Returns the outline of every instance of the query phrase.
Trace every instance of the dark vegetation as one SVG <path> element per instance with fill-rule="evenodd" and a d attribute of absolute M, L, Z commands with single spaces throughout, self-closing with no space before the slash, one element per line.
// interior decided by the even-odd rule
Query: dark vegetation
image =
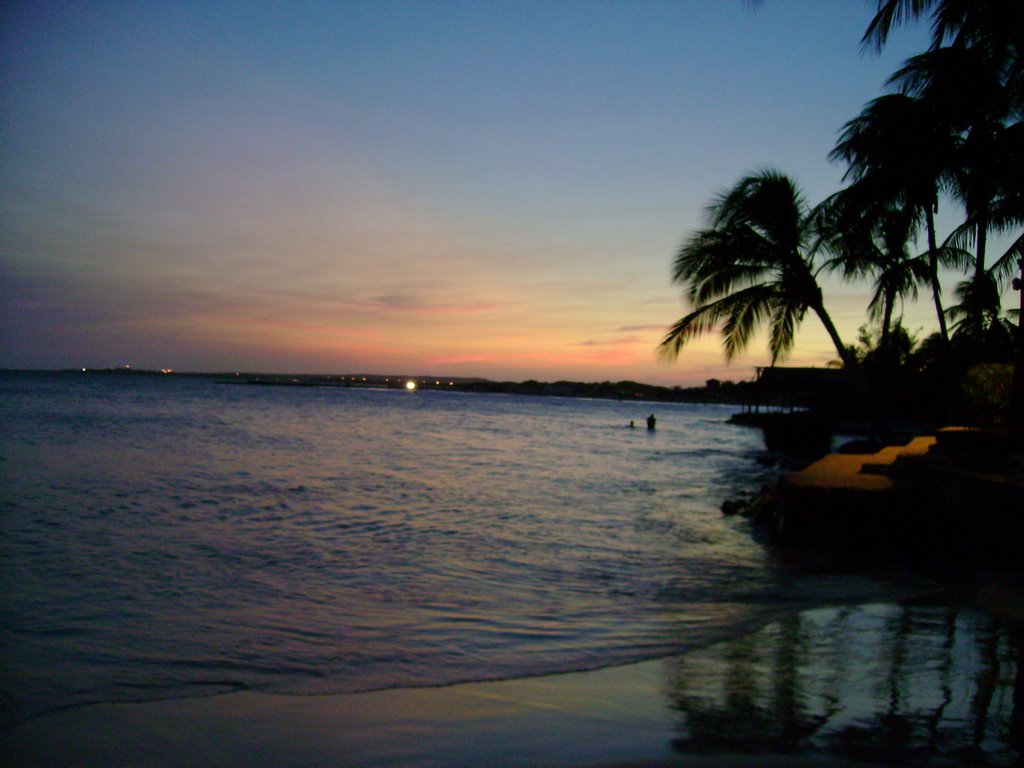
<path fill-rule="evenodd" d="M 857 399 L 879 426 L 898 416 L 1008 427 L 1018 446 L 1024 445 L 1024 342 L 1019 307 L 1004 312 L 1000 297 L 1010 285 L 1019 290 L 1024 273 L 1024 72 L 1019 55 L 1024 42 L 1024 4 L 1017 0 L 878 0 L 877 13 L 861 41 L 865 50 L 881 50 L 893 28 L 914 18 L 929 17 L 933 29 L 930 49 L 907 60 L 889 79 L 886 93 L 870 102 L 843 127 L 829 159 L 846 164 L 845 188 L 812 207 L 792 179 L 775 169 L 758 169 L 712 200 L 705 227 L 690 235 L 679 249 L 672 274 L 692 308 L 665 336 L 661 352 L 673 359 L 693 337 L 720 330 L 727 360 L 743 350 L 758 330 L 766 328 L 773 365 L 792 350 L 799 326 L 809 312 L 819 320 L 835 346 L 838 361 L 856 383 Z M 826 308 L 818 277 L 826 272 L 872 285 L 865 326 L 856 345 L 842 339 Z M 920 340 L 902 326 L 902 307 L 920 294 L 935 306 L 936 331 Z M 948 233 L 936 232 L 936 214 L 940 208 L 960 211 L 961 223 Z M 953 306 L 945 306 L 942 279 L 959 274 Z"/>

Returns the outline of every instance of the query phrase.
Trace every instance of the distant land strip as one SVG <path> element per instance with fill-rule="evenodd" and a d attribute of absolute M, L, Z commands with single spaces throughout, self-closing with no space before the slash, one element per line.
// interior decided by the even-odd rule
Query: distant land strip
<path fill-rule="evenodd" d="M 131 368 L 127 367 L 74 369 L 62 373 L 86 373 L 91 375 L 172 376 L 213 379 L 225 383 L 245 385 L 386 389 L 407 389 L 411 381 L 417 390 L 440 390 L 466 392 L 640 401 L 718 403 L 732 404 L 746 402 L 751 396 L 751 383 L 712 380 L 699 387 L 665 387 L 626 380 L 617 382 L 582 382 L 570 381 L 542 382 L 534 380 L 514 382 L 462 377 L 444 377 L 420 375 L 341 374 L 195 373 L 189 373 Z"/>

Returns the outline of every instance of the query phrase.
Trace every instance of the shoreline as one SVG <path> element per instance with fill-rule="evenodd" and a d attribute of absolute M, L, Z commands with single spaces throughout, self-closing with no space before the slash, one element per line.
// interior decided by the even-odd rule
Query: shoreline
<path fill-rule="evenodd" d="M 440 678 L 433 682 L 409 683 L 399 682 L 364 688 L 297 688 L 293 690 L 274 690 L 216 681 L 200 684 L 210 689 L 188 693 L 157 695 L 150 698 L 81 701 L 66 703 L 49 709 L 31 711 L 0 726 L 0 737 L 34 721 L 99 706 L 161 705 L 171 702 L 185 702 L 246 693 L 298 699 L 321 697 L 373 696 L 405 691 L 447 690 L 467 686 L 503 684 L 550 678 L 567 678 L 598 673 L 608 670 L 662 662 L 700 652 L 708 648 L 737 641 L 755 634 L 766 626 L 801 612 L 871 604 L 906 604 L 941 596 L 947 588 L 938 580 L 929 576 L 884 566 L 880 568 L 839 561 L 830 556 L 823 560 L 821 556 L 793 550 L 785 558 L 788 567 L 809 573 L 811 577 L 838 578 L 841 583 L 838 590 L 825 582 L 817 585 L 824 593 L 798 588 L 789 601 L 781 600 L 758 611 L 752 611 L 743 619 L 717 628 L 716 632 L 695 642 L 687 641 L 679 648 L 642 652 L 638 649 L 634 654 L 578 666 L 527 671 L 503 675 L 486 675 L 449 679 Z M 850 578 L 858 580 L 854 588 L 847 582 Z"/>
<path fill-rule="evenodd" d="M 962 758 L 984 732 L 989 765 L 1013 765 L 1023 745 L 998 736 L 1024 726 L 1024 712 L 1014 685 L 1024 674 L 1024 577 L 995 574 L 965 588 L 910 600 L 803 608 L 739 637 L 677 656 L 588 671 L 509 680 L 343 694 L 291 695 L 247 691 L 143 703 L 103 703 L 55 712 L 22 723 L 0 736 L 0 749 L 10 765 L 201 766 L 349 765 L 354 766 L 601 766 L 605 768 L 717 765 L 855 765 L 923 758 L 940 762 Z M 894 718 L 918 729 L 931 720 L 929 733 L 894 733 L 890 727 Z M 936 661 L 936 646 L 955 636 L 957 652 Z M 984 722 L 970 714 L 986 701 Z"/>

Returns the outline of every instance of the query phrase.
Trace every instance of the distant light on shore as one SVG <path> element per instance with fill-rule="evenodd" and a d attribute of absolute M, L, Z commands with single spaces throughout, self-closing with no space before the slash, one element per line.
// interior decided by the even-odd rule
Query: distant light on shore
<path fill-rule="evenodd" d="M 407 390 L 411 391 L 415 390 L 417 386 L 415 381 L 409 380 L 411 381 L 407 381 L 405 386 Z"/>

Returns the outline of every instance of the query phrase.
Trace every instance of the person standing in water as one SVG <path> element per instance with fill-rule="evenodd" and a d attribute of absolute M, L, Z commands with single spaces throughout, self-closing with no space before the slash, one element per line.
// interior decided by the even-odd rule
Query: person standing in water
<path fill-rule="evenodd" d="M 647 429 L 653 431 L 656 427 L 656 419 L 653 413 L 647 417 Z"/>

